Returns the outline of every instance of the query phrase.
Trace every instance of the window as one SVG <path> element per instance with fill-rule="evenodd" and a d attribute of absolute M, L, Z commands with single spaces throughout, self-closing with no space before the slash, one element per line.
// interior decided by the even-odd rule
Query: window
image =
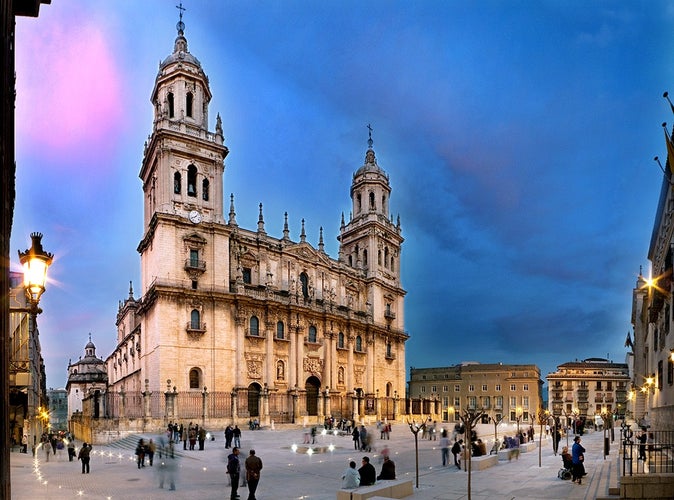
<path fill-rule="evenodd" d="M 516 407 L 517 405 L 517 398 L 515 396 L 511 396 L 510 399 L 510 406 L 512 407 Z"/>
<path fill-rule="evenodd" d="M 302 294 L 304 298 L 308 298 L 309 296 L 309 281 L 308 277 L 306 273 L 301 273 L 300 276 L 300 280 L 301 284 Z"/>
<path fill-rule="evenodd" d="M 420 392 L 423 393 L 427 392 L 426 391 L 426 387 L 422 385 L 420 388 Z"/>
<path fill-rule="evenodd" d="M 376 195 L 372 192 L 370 192 L 369 195 L 370 205 L 370 209 L 376 209 L 375 196 Z"/>
<path fill-rule="evenodd" d="M 284 324 L 282 321 L 278 321 L 277 323 L 277 327 L 276 336 L 278 339 L 284 339 Z"/>
<path fill-rule="evenodd" d="M 606 384 L 606 390 L 610 391 L 613 390 L 613 385 L 612 381 L 607 381 Z"/>
<path fill-rule="evenodd" d="M 448 387 L 447 385 L 443 385 L 443 392 L 448 392 Z"/>
<path fill-rule="evenodd" d="M 355 350 L 359 352 L 362 352 L 362 340 L 361 336 L 357 336 L 355 340 Z"/>
<path fill-rule="evenodd" d="M 251 284 L 252 282 L 252 276 L 251 269 L 249 268 L 243 268 L 242 272 L 243 278 L 243 282 L 246 284 Z"/>
<path fill-rule="evenodd" d="M 523 389 L 524 391 L 528 391 L 529 389 L 529 385 L 525 383 L 524 385 L 523 383 Z"/>
<path fill-rule="evenodd" d="M 316 343 L 317 341 L 317 332 L 316 327 L 312 325 L 312 326 L 309 327 L 309 331 L 308 340 L 311 343 Z"/>
<path fill-rule="evenodd" d="M 449 398 L 445 396 L 445 397 L 442 398 L 442 404 L 443 408 L 447 408 L 449 405 Z"/>
<path fill-rule="evenodd" d="M 187 183 L 187 192 L 188 196 L 195 197 L 197 196 L 197 187 L 196 189 L 197 181 L 197 170 L 195 166 L 191 164 L 188 168 Z"/>
<path fill-rule="evenodd" d="M 202 183 L 202 198 L 205 202 L 209 200 L 209 181 L 208 179 L 204 179 Z"/>
<path fill-rule="evenodd" d="M 460 397 L 456 396 L 454 398 L 454 402 L 453 404 L 457 409 L 460 408 Z"/>
<path fill-rule="evenodd" d="M 386 347 L 386 357 L 388 358 L 392 358 L 392 350 L 391 343 L 389 342 L 387 342 Z"/>
<path fill-rule="evenodd" d="M 200 374 L 200 370 L 197 368 L 192 368 L 189 372 L 189 388 L 192 389 L 199 389 L 201 385 Z"/>
<path fill-rule="evenodd" d="M 175 113 L 174 100 L 174 96 L 172 92 L 169 92 L 167 96 L 167 101 L 169 109 L 168 110 L 169 114 L 169 118 L 174 118 Z"/>
<path fill-rule="evenodd" d="M 597 381 L 596 384 L 596 390 L 602 390 L 602 381 Z"/>
<path fill-rule="evenodd" d="M 488 389 L 488 388 L 487 384 L 483 384 L 482 387 L 482 391 L 486 392 Z"/>
<path fill-rule="evenodd" d="M 200 317 L 200 313 L 197 309 L 193 309 L 191 312 L 190 317 L 190 328 L 193 330 L 199 330 L 201 326 Z"/>
<path fill-rule="evenodd" d="M 186 116 L 188 117 L 192 117 L 193 113 L 193 94 L 189 91 L 186 96 Z"/>
<path fill-rule="evenodd" d="M 253 315 L 250 319 L 249 324 L 249 335 L 254 336 L 259 336 L 259 321 L 257 317 Z"/>
<path fill-rule="evenodd" d="M 456 392 L 460 392 L 460 385 L 458 384 L 457 383 L 454 387 L 454 391 Z"/>
<path fill-rule="evenodd" d="M 175 172 L 174 175 L 174 193 L 176 194 L 180 194 L 181 192 L 181 175 L 179 172 Z"/>
<path fill-rule="evenodd" d="M 437 387 L 436 385 L 432 385 L 431 388 L 431 392 L 435 393 L 436 391 L 437 393 Z"/>
<path fill-rule="evenodd" d="M 523 408 L 528 409 L 529 407 L 529 398 L 528 396 L 524 396 L 522 399 L 522 404 Z"/>
<path fill-rule="evenodd" d="M 357 211 L 358 213 L 362 210 L 362 206 L 361 193 L 357 194 L 356 203 L 357 201 Z"/>
<path fill-rule="evenodd" d="M 499 409 L 503 408 L 503 396 L 495 396 L 494 399 L 494 404 L 495 408 Z"/>
<path fill-rule="evenodd" d="M 367 250 L 363 250 L 363 265 L 366 266 L 368 265 L 368 254 Z"/>
<path fill-rule="evenodd" d="M 495 390 L 496 392 L 500 392 L 501 390 L 501 386 L 500 384 L 496 384 L 495 386 Z"/>
<path fill-rule="evenodd" d="M 476 387 L 472 384 L 471 383 L 468 387 L 468 391 L 470 392 L 474 392 L 475 388 Z"/>
<path fill-rule="evenodd" d="M 467 401 L 469 410 L 470 409 L 475 409 L 477 406 L 477 397 L 475 396 L 468 396 Z"/>
<path fill-rule="evenodd" d="M 513 391 L 517 390 L 516 389 L 516 384 L 511 384 L 510 386 L 510 390 Z"/>
<path fill-rule="evenodd" d="M 199 266 L 198 251 L 198 250 L 191 249 L 190 252 L 190 267 L 196 268 Z"/>
<path fill-rule="evenodd" d="M 338 348 L 344 348 L 344 334 L 343 332 L 339 332 L 338 335 Z"/>
<path fill-rule="evenodd" d="M 670 386 L 674 384 L 674 361 L 672 361 L 672 356 L 670 355 L 668 359 L 667 373 L 667 382 Z"/>

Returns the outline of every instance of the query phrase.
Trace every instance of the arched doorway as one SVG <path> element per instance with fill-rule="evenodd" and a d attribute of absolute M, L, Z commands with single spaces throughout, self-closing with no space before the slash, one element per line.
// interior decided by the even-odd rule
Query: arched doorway
<path fill-rule="evenodd" d="M 319 396 L 320 382 L 318 378 L 314 376 L 310 376 L 306 381 L 305 387 L 306 395 L 306 408 L 308 416 L 318 416 L 318 402 Z"/>
<path fill-rule="evenodd" d="M 261 386 L 256 383 L 251 383 L 248 388 L 248 409 L 250 417 L 259 417 L 260 415 L 259 407 L 260 395 Z"/>

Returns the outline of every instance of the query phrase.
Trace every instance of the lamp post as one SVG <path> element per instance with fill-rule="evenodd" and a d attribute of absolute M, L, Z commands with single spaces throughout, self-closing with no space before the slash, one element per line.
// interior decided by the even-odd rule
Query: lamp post
<path fill-rule="evenodd" d="M 471 463 L 471 436 L 476 422 L 481 418 L 484 413 L 482 410 L 474 411 L 476 410 L 464 410 L 459 416 L 460 420 L 463 422 L 465 429 L 466 442 L 464 455 L 465 459 L 464 461 L 468 475 L 467 482 L 467 496 L 468 500 L 471 500 L 471 472 L 472 468 Z"/>
<path fill-rule="evenodd" d="M 520 433 L 520 422 L 522 418 L 523 412 L 522 408 L 518 406 L 517 408 L 516 406 L 516 416 L 517 432 L 518 437 Z"/>
<path fill-rule="evenodd" d="M 53 260 L 53 254 L 44 251 L 41 243 L 42 233 L 31 233 L 32 244 L 30 249 L 24 252 L 18 251 L 19 258 L 24 270 L 24 279 L 23 284 L 28 307 L 7 308 L 10 313 L 29 313 L 29 335 L 33 337 L 37 315 L 40 311 L 39 306 L 40 297 L 45 290 L 47 271 Z M 2 433 L 0 455 L 2 482 L 7 483 L 3 488 L 3 494 L 9 495 L 9 481 L 10 477 L 9 470 L 10 453 L 9 418 L 9 362 L 10 356 L 8 339 L 4 336 L 9 332 L 3 331 L 0 338 L 0 355 L 2 369 L 0 375 L 2 379 L 2 397 L 0 397 L 0 421 L 3 428 Z"/>

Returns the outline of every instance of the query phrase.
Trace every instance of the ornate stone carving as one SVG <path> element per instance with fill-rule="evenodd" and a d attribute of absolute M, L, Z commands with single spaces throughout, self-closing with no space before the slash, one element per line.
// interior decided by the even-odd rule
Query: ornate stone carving
<path fill-rule="evenodd" d="M 323 370 L 324 360 L 319 358 L 304 358 L 303 363 L 304 372 L 308 372 L 316 376 L 320 376 Z"/>
<path fill-rule="evenodd" d="M 262 378 L 262 356 L 257 354 L 249 353 L 245 353 L 246 361 L 247 373 L 249 378 L 258 380 Z"/>

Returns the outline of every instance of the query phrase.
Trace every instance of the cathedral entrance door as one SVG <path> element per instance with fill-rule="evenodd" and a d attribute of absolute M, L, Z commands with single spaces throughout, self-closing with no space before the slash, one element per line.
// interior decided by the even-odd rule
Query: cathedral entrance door
<path fill-rule="evenodd" d="M 259 406 L 260 392 L 261 388 L 259 384 L 253 382 L 248 388 L 248 408 L 250 417 L 259 417 L 260 413 L 259 410 Z"/>
<path fill-rule="evenodd" d="M 318 416 L 318 400 L 320 385 L 320 381 L 314 376 L 307 378 L 305 387 L 306 393 L 306 404 L 307 414 L 310 416 Z"/>

